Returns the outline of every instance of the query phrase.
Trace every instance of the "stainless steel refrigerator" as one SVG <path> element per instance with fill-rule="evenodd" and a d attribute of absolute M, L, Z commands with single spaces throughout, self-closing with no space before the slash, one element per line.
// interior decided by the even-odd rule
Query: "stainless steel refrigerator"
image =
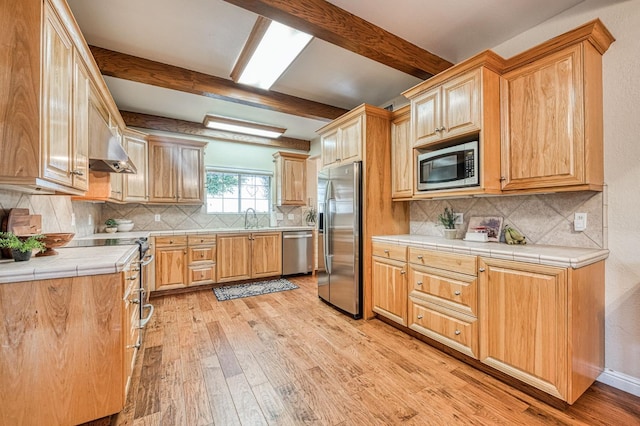
<path fill-rule="evenodd" d="M 362 202 L 361 198 L 362 178 L 362 162 L 357 162 L 320 171 L 318 175 L 318 197 L 323 218 L 325 271 L 318 272 L 318 294 L 320 298 L 342 311 L 356 318 L 362 318 L 362 262 L 361 220 Z"/>

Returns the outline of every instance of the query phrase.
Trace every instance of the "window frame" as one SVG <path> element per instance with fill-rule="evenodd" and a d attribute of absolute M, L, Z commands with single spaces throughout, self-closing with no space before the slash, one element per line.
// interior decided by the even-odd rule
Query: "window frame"
<path fill-rule="evenodd" d="M 256 177 L 257 176 L 269 178 L 267 199 L 268 205 L 266 211 L 257 213 L 262 214 L 266 214 L 270 212 L 273 206 L 273 185 L 274 173 L 271 171 L 255 169 L 227 168 L 225 167 L 205 166 L 205 181 L 204 185 L 205 191 L 205 202 L 206 214 L 213 214 L 222 215 L 227 214 L 231 215 L 236 214 L 243 214 L 244 210 L 241 209 L 242 203 L 242 176 Z M 210 197 L 207 186 L 207 177 L 209 173 L 215 173 L 234 174 L 238 176 L 238 184 L 237 211 L 233 212 L 227 212 L 209 211 L 209 197 Z M 247 200 L 250 198 L 245 198 L 243 199 Z"/>

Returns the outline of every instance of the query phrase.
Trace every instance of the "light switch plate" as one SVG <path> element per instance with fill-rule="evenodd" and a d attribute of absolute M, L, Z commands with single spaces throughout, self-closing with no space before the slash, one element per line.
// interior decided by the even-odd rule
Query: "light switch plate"
<path fill-rule="evenodd" d="M 587 213 L 580 213 L 576 212 L 574 215 L 574 231 L 578 232 L 586 230 L 587 226 Z"/>
<path fill-rule="evenodd" d="M 155 214 L 154 219 L 155 222 L 160 222 L 161 220 L 161 215 L 159 214 Z"/>

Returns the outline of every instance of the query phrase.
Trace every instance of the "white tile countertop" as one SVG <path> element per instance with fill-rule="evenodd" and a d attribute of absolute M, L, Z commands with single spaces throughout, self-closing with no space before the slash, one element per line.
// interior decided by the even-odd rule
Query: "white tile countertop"
<path fill-rule="evenodd" d="M 12 259 L 0 259 L 0 284 L 17 282 L 90 275 L 96 275 L 121 272 L 129 259 L 137 251 L 137 245 L 128 245 L 87 247 L 62 247 L 56 248 L 58 255 L 42 257 L 35 256 L 25 262 L 16 262 Z M 100 233 L 74 238 L 74 240 L 103 239 L 134 239 L 144 237 L 170 235 L 216 234 L 250 232 L 260 232 L 314 230 L 311 226 L 290 226 L 288 227 L 234 228 L 158 231 L 139 231 L 108 233 Z"/>
<path fill-rule="evenodd" d="M 492 258 L 504 259 L 560 267 L 569 267 L 577 269 L 607 258 L 610 250 L 541 245 L 511 245 L 493 242 L 473 242 L 461 240 L 453 240 L 437 237 L 407 234 L 401 235 L 373 236 L 372 241 L 390 244 L 403 245 L 441 251 L 482 256 Z"/>
<path fill-rule="evenodd" d="M 138 245 L 132 245 L 89 247 L 62 247 L 56 248 L 58 255 L 40 257 L 34 256 L 29 261 L 21 262 L 16 262 L 12 259 L 0 259 L 0 284 L 7 283 L 91 275 L 107 274 L 121 272 L 129 259 L 138 251 Z"/>

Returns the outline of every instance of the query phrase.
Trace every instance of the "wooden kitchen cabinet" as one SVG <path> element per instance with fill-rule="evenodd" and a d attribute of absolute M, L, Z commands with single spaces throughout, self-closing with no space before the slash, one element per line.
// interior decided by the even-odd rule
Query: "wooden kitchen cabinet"
<path fill-rule="evenodd" d="M 606 47 L 596 46 L 589 40 L 582 41 L 505 73 L 501 82 L 502 147 L 502 188 L 506 191 L 534 191 L 542 189 L 561 190 L 602 190 L 604 182 L 602 95 L 602 55 L 612 40 L 610 33 L 602 31 L 601 40 L 608 40 Z"/>
<path fill-rule="evenodd" d="M 165 290 L 186 287 L 188 281 L 187 274 L 188 270 L 187 263 L 187 236 L 169 236 L 165 237 L 155 237 L 155 290 Z"/>
<path fill-rule="evenodd" d="M 140 259 L 137 253 L 123 271 L 124 278 L 123 283 L 123 324 L 124 344 L 123 348 L 124 352 L 123 378 L 125 398 L 130 388 L 130 386 L 136 359 L 140 346 L 142 329 L 140 327 L 140 311 L 142 303 L 142 296 L 139 291 L 139 275 L 141 271 Z"/>
<path fill-rule="evenodd" d="M 71 169 L 72 179 L 72 186 L 77 189 L 83 191 L 87 191 L 89 183 L 89 120 L 88 116 L 89 100 L 91 89 L 91 81 L 88 70 L 78 52 L 74 49 L 74 71 L 73 116 L 74 120 L 73 124 L 72 161 Z"/>
<path fill-rule="evenodd" d="M 149 156 L 149 182 L 149 202 L 153 203 L 204 204 L 204 163 L 203 159 L 205 143 L 161 136 L 149 136 L 148 144 Z"/>
<path fill-rule="evenodd" d="M 579 269 L 554 267 L 495 259 L 480 258 L 479 300 L 481 313 L 480 360 L 490 366 L 571 404 L 588 388 L 603 370 L 604 360 L 604 261 L 598 262 Z"/>
<path fill-rule="evenodd" d="M 324 127 L 318 131 L 321 135 L 322 166 L 324 167 L 348 163 L 361 160 L 361 156 L 363 132 L 363 114 L 360 113 L 345 120 L 336 120 L 329 125 Z"/>
<path fill-rule="evenodd" d="M 187 235 L 188 247 L 187 257 L 188 269 L 188 278 L 187 283 L 189 286 L 216 283 L 216 246 L 217 237 L 213 234 L 202 234 L 198 235 Z"/>
<path fill-rule="evenodd" d="M 373 243 L 372 278 L 372 285 L 373 311 L 377 314 L 381 315 L 399 324 L 407 326 L 407 274 L 406 247 L 402 246 L 387 245 L 382 243 Z"/>
<path fill-rule="evenodd" d="M 409 247 L 409 308 L 408 318 L 409 328 L 467 355 L 477 359 L 478 353 L 477 266 L 477 256 L 441 252 Z"/>
<path fill-rule="evenodd" d="M 482 97 L 481 87 L 482 70 L 478 68 L 462 74 L 444 82 L 411 99 L 413 145 L 417 147 L 439 142 L 463 135 L 479 131 L 482 125 L 481 121 L 482 111 L 481 97 Z"/>
<path fill-rule="evenodd" d="M 414 179 L 413 168 L 413 155 L 411 139 L 411 125 L 410 106 L 406 106 L 396 111 L 394 111 L 391 124 L 391 157 L 392 163 L 391 167 L 392 175 L 392 199 L 404 199 L 411 198 L 413 194 L 413 183 Z"/>
<path fill-rule="evenodd" d="M 123 201 L 143 203 L 148 201 L 149 197 L 148 184 L 148 178 L 149 174 L 148 167 L 148 151 L 147 134 L 130 129 L 126 129 L 123 133 L 123 147 L 127 153 L 137 170 L 136 174 L 122 174 Z"/>
<path fill-rule="evenodd" d="M 307 197 L 306 193 L 307 179 L 306 172 L 307 166 L 306 161 L 309 155 L 278 151 L 273 154 L 275 165 L 275 204 L 279 206 L 286 205 L 295 205 L 302 206 L 307 204 Z"/>
<path fill-rule="evenodd" d="M 76 425 L 114 414 L 122 410 L 125 399 L 125 335 L 131 331 L 124 322 L 125 314 L 123 299 L 125 284 L 124 273 L 117 273 L 2 284 L 0 288 L 0 322 L 6 326 L 0 327 L 0 344 L 3 348 L 0 360 L 0 422 L 4 425 Z"/>
<path fill-rule="evenodd" d="M 217 250 L 218 282 L 226 282 L 281 275 L 282 271 L 282 245 L 280 232 L 266 232 L 262 233 L 222 234 L 218 236 Z"/>

